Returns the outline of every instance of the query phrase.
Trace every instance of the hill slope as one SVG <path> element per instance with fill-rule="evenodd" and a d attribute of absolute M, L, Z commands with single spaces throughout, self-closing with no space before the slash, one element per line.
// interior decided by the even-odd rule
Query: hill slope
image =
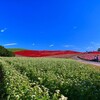
<path fill-rule="evenodd" d="M 19 55 L 29 57 L 44 57 L 58 55 L 71 54 L 80 54 L 80 52 L 72 51 L 68 50 L 64 51 L 56 50 L 51 51 L 49 50 L 23 50 L 21 51 L 17 51 L 13 52 L 17 55 Z"/>
<path fill-rule="evenodd" d="M 8 50 L 13 52 L 25 50 L 27 49 L 19 48 L 7 48 Z"/>

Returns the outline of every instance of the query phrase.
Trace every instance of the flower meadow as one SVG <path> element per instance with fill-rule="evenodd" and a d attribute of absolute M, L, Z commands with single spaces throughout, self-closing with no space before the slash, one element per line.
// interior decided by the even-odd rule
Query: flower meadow
<path fill-rule="evenodd" d="M 69 54 L 80 54 L 80 52 L 72 51 L 68 50 L 70 51 L 66 50 L 68 51 L 62 51 L 58 50 L 57 52 L 57 50 L 55 51 L 51 50 L 53 51 L 45 50 L 39 50 L 41 51 L 37 50 L 23 50 L 19 51 L 15 51 L 14 53 L 15 55 L 19 55 L 29 57 L 41 57 L 52 56 L 56 55 Z"/>
<path fill-rule="evenodd" d="M 80 63 L 70 59 L 50 58 L 37 58 L 11 57 L 4 57 L 6 58 L 0 57 L 0 100 L 68 100 L 100 100 L 100 69 L 96 69 L 96 67 L 91 65 L 85 64 Z"/>
<path fill-rule="evenodd" d="M 95 54 L 97 53 L 85 53 L 77 56 L 82 59 L 89 61 L 87 60 L 93 60 L 95 57 L 96 56 L 98 55 L 98 59 L 100 62 L 100 54 L 99 53 Z"/>

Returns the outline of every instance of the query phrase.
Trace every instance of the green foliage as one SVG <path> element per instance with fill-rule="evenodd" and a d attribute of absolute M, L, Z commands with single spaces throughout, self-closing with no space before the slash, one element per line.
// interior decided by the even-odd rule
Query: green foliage
<path fill-rule="evenodd" d="M 99 47 L 97 51 L 99 51 L 100 53 L 100 49 Z"/>
<path fill-rule="evenodd" d="M 11 98 L 10 99 L 10 100 L 14 99 L 17 100 L 15 99 L 21 100 L 19 99 L 26 100 L 26 99 L 33 100 L 67 100 L 67 96 L 69 100 L 100 100 L 100 70 L 95 68 L 93 65 L 91 68 L 91 65 L 83 64 L 77 62 L 73 60 L 48 58 L 20 58 L 22 57 L 18 58 L 13 57 L 11 58 L 0 58 L 2 60 L 0 61 L 2 64 L 2 69 L 4 73 L 4 85 L 6 88 L 7 97 Z M 17 95 L 20 99 L 16 98 Z M 31 97 L 35 97 L 36 98 L 31 98 Z"/>
<path fill-rule="evenodd" d="M 0 46 L 0 56 L 7 57 L 11 57 L 15 56 L 12 52 L 7 50 L 7 49 L 2 46 Z"/>
<path fill-rule="evenodd" d="M 4 90 L 0 92 L 1 93 L 3 94 L 0 94 L 1 95 L 0 99 L 9 100 L 58 100 L 59 98 L 59 97 L 63 96 L 59 93 L 55 92 L 54 95 L 52 92 L 52 96 L 50 95 L 51 93 L 49 93 L 49 89 L 42 85 L 41 85 L 34 81 L 35 82 L 30 82 L 30 81 L 27 76 L 20 73 L 11 65 L 3 60 L 0 60 L 0 68 L 2 69 L 4 78 L 3 79 L 2 84 L 0 84 L 0 87 Z M 66 98 L 65 100 L 67 100 Z"/>

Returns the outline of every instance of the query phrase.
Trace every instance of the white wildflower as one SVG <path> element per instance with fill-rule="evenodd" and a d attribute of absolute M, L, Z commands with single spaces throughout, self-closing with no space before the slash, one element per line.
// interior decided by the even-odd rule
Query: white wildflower
<path fill-rule="evenodd" d="M 58 99 L 61 100 L 68 100 L 68 97 L 66 97 L 63 95 L 60 96 L 62 97 Z"/>
<path fill-rule="evenodd" d="M 56 93 L 59 94 L 60 92 L 60 90 L 56 90 Z"/>

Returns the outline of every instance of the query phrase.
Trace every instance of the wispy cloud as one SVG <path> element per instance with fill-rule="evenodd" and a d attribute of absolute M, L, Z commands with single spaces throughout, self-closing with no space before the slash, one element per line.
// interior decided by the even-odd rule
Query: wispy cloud
<path fill-rule="evenodd" d="M 34 46 L 35 44 L 36 43 L 31 44 Z"/>
<path fill-rule="evenodd" d="M 2 33 L 6 31 L 8 29 L 6 28 L 2 29 L 0 31 Z"/>
<path fill-rule="evenodd" d="M 73 45 L 69 45 L 67 44 L 63 46 L 66 48 L 71 47 L 75 47 Z"/>
<path fill-rule="evenodd" d="M 93 41 L 89 43 L 91 44 L 87 47 L 86 46 L 86 50 L 98 50 L 96 49 L 100 48 L 100 43 L 94 42 Z"/>
<path fill-rule="evenodd" d="M 4 46 L 13 46 L 18 44 L 16 43 L 7 43 L 9 44 L 4 44 Z"/>
<path fill-rule="evenodd" d="M 85 50 L 91 50 L 95 49 L 91 46 L 89 46 L 85 48 L 87 49 Z"/>
<path fill-rule="evenodd" d="M 49 44 L 49 47 L 53 47 L 54 45 L 55 44 L 51 44 L 50 46 Z"/>
<path fill-rule="evenodd" d="M 63 45 L 63 47 L 70 50 L 81 51 L 82 51 L 80 48 L 74 45 L 66 44 L 67 45 Z"/>

